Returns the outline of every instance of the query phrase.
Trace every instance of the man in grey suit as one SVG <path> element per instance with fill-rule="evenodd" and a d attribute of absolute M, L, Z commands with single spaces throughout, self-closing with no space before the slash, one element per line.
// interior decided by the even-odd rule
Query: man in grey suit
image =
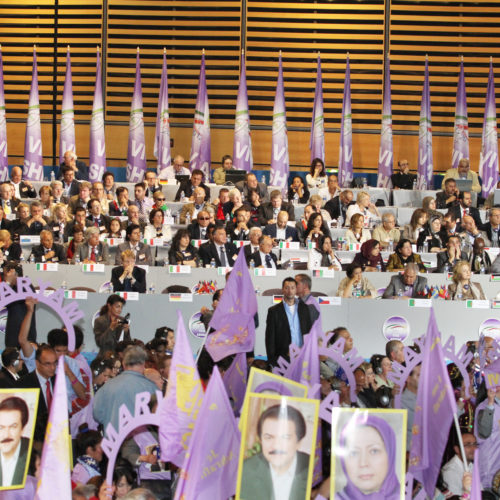
<path fill-rule="evenodd" d="M 392 277 L 390 282 L 385 291 L 382 298 L 387 299 L 389 298 L 394 299 L 406 299 L 419 297 L 424 290 L 427 284 L 427 279 L 423 277 L 418 276 L 419 269 L 417 264 L 413 263 L 410 263 L 406 266 L 403 274 L 398 274 Z"/>
<path fill-rule="evenodd" d="M 248 195 L 249 189 L 256 190 L 259 194 L 261 199 L 261 203 L 268 202 L 269 198 L 267 186 L 264 182 L 258 182 L 256 175 L 251 172 L 246 175 L 246 180 L 237 182 L 234 186 L 238 189 L 243 193 L 245 200 L 248 200 Z"/>
<path fill-rule="evenodd" d="M 134 253 L 136 258 L 135 260 L 137 265 L 152 265 L 152 258 L 151 251 L 149 246 L 140 241 L 141 237 L 141 230 L 139 224 L 130 224 L 126 230 L 126 241 L 118 246 L 115 261 L 116 265 L 122 265 L 121 255 L 124 250 L 132 250 Z"/>

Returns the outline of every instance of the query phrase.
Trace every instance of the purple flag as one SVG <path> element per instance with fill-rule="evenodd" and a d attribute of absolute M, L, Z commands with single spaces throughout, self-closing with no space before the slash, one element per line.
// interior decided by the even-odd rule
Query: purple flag
<path fill-rule="evenodd" d="M 317 72 L 315 94 L 311 127 L 310 142 L 309 146 L 311 153 L 311 163 L 315 158 L 319 158 L 324 161 L 325 156 L 324 137 L 324 119 L 323 102 L 322 79 L 322 75 L 320 54 L 318 54 L 317 65 Z"/>
<path fill-rule="evenodd" d="M 101 181 L 106 168 L 105 132 L 104 125 L 104 111 L 102 91 L 101 66 L 100 61 L 100 53 L 98 47 L 97 51 L 96 74 L 96 78 L 93 105 L 92 114 L 90 125 L 89 165 L 89 180 L 92 182 Z"/>
<path fill-rule="evenodd" d="M 170 136 L 170 123 L 169 114 L 168 91 L 167 62 L 166 64 L 166 49 L 164 49 L 163 56 L 163 62 L 161 80 L 155 133 L 154 154 L 157 159 L 157 173 L 159 177 L 162 171 L 169 167 L 171 163 Z"/>
<path fill-rule="evenodd" d="M 28 115 L 26 128 L 25 141 L 24 156 L 23 177 L 28 180 L 33 181 L 43 181 L 43 166 L 42 143 L 41 133 L 40 110 L 38 90 L 37 61 L 36 50 L 34 47 L 33 56 L 33 65 L 32 78 L 29 99 Z"/>
<path fill-rule="evenodd" d="M 129 128 L 129 133 L 127 159 L 127 182 L 137 183 L 143 180 L 147 168 L 146 157 L 146 152 L 144 130 L 142 91 L 139 49 L 137 49 L 136 66 L 136 74 L 131 109 Z"/>
<path fill-rule="evenodd" d="M 379 154 L 377 187 L 388 188 L 392 187 L 391 178 L 393 171 L 393 146 L 392 123 L 391 89 L 390 66 L 390 60 L 388 54 L 385 61 L 384 82 L 384 94 L 381 129 L 381 136 Z"/>
<path fill-rule="evenodd" d="M 500 358 L 487 365 L 484 369 L 484 377 L 486 388 L 487 389 L 493 388 L 500 387 Z"/>
<path fill-rule="evenodd" d="M 470 495 L 470 500 L 482 500 L 482 491 L 480 475 L 479 467 L 480 469 L 479 458 L 479 450 L 476 448 L 474 455 L 474 460 L 472 478 L 472 483 Z"/>
<path fill-rule="evenodd" d="M 64 159 L 64 153 L 70 150 L 75 152 L 75 134 L 74 111 L 73 100 L 71 63 L 70 54 L 70 50 L 68 45 L 66 60 L 66 69 L 62 105 L 60 128 L 60 138 L 59 147 L 60 157 L 59 162 L 62 163 Z"/>
<path fill-rule="evenodd" d="M 40 475 L 34 500 L 45 500 L 53 497 L 56 491 L 59 498 L 71 498 L 70 444 L 69 424 L 66 381 L 64 367 L 64 356 L 60 356 L 53 391 L 53 395 L 41 458 L 40 467 Z M 45 397 L 40 393 L 41 398 Z"/>
<path fill-rule="evenodd" d="M 289 160 L 288 143 L 286 119 L 286 112 L 283 77 L 282 60 L 280 50 L 279 59 L 279 70 L 273 110 L 272 137 L 272 143 L 270 183 L 273 186 L 279 187 L 284 194 L 286 192 L 289 172 Z"/>
<path fill-rule="evenodd" d="M 420 117 L 419 124 L 419 141 L 418 160 L 417 183 L 417 188 L 423 190 L 432 188 L 433 168 L 432 141 L 431 112 L 429 82 L 428 59 L 426 56 L 425 65 L 425 72 L 422 96 Z"/>
<path fill-rule="evenodd" d="M 209 107 L 206 83 L 205 60 L 204 50 L 202 56 L 199 81 L 194 119 L 191 149 L 190 162 L 189 166 L 191 170 L 198 169 L 204 172 L 205 180 L 209 180 L 211 161 L 211 147 L 210 124 Z"/>
<path fill-rule="evenodd" d="M 457 168 L 461 158 L 469 158 L 469 136 L 467 110 L 467 100 L 465 82 L 463 60 L 463 56 L 461 57 L 460 70 L 458 84 L 457 88 L 454 133 L 453 151 L 452 160 L 452 168 Z"/>
<path fill-rule="evenodd" d="M 176 341 L 173 354 L 166 396 L 161 405 L 161 423 L 159 429 L 159 439 L 162 461 L 170 461 L 179 467 L 183 464 L 188 448 L 195 422 L 198 416 L 203 397 L 203 392 L 200 379 L 186 332 L 181 312 L 177 310 L 178 320 L 176 335 Z"/>
<path fill-rule="evenodd" d="M 417 480 L 423 484 L 428 495 L 432 498 L 440 468 L 443 453 L 447 442 L 449 430 L 453 420 L 453 416 L 457 411 L 455 399 L 445 362 L 440 336 L 437 326 L 434 310 L 431 309 L 427 332 L 424 342 L 423 358 L 412 431 L 413 436 L 411 444 L 409 470 Z"/>
<path fill-rule="evenodd" d="M 9 179 L 8 166 L 7 141 L 6 113 L 6 110 L 4 93 L 3 62 L 2 53 L 0 47 L 0 182 L 3 182 Z"/>
<path fill-rule="evenodd" d="M 490 65 L 483 126 L 482 137 L 482 144 L 480 156 L 479 174 L 483 180 L 482 191 L 482 196 L 486 198 L 495 188 L 498 178 L 498 171 L 499 167 L 498 156 L 498 144 L 496 115 L 495 92 L 493 66 L 490 58 Z"/>
<path fill-rule="evenodd" d="M 235 415 L 239 415 L 240 410 L 245 396 L 247 380 L 247 370 L 248 372 L 246 357 L 245 353 L 241 352 L 236 355 L 230 367 L 224 374 L 223 381 L 229 397 L 232 401 L 232 404 Z"/>
<path fill-rule="evenodd" d="M 205 346 L 214 361 L 218 361 L 232 354 L 251 351 L 254 347 L 255 337 L 255 328 L 254 317 L 257 312 L 257 302 L 251 278 L 246 263 L 243 246 L 241 248 L 230 276 L 223 291 L 222 296 L 208 326 L 216 331 L 208 335 Z"/>
<path fill-rule="evenodd" d="M 350 86 L 350 69 L 349 54 L 347 54 L 342 113 L 340 135 L 339 154 L 338 177 L 339 185 L 343 187 L 349 187 L 353 177 L 352 133 L 351 93 Z"/>
<path fill-rule="evenodd" d="M 235 127 L 234 137 L 233 160 L 233 164 L 236 169 L 241 169 L 250 172 L 253 166 L 252 147 L 251 141 L 250 124 L 248 100 L 246 80 L 246 72 L 244 51 L 242 49 L 241 64 L 241 72 L 236 106 Z"/>
<path fill-rule="evenodd" d="M 188 500 L 195 499 L 200 500 L 227 499 L 235 495 L 237 475 L 239 450 L 241 437 L 218 370 L 214 369 L 206 390 L 199 416 L 194 426 L 192 437 L 180 474 L 179 480 L 175 494 L 175 500 Z"/>

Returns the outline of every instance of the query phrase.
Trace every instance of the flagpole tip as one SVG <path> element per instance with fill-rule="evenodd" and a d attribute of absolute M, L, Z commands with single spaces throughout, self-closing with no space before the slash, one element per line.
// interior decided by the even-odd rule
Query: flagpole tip
<path fill-rule="evenodd" d="M 281 58 L 282 54 L 282 50 L 279 50 L 279 55 Z"/>
<path fill-rule="evenodd" d="M 425 60 L 428 61 L 428 54 L 425 55 Z"/>
<path fill-rule="evenodd" d="M 242 55 L 243 57 L 245 53 L 245 49 L 242 49 L 241 53 Z"/>
<path fill-rule="evenodd" d="M 138 45 L 137 47 L 137 53 L 141 52 L 140 51 L 140 49 Z"/>
<path fill-rule="evenodd" d="M 166 47 L 164 47 L 163 50 L 163 54 L 166 55 Z"/>
<path fill-rule="evenodd" d="M 463 64 L 464 59 L 463 55 L 460 56 L 460 60 Z"/>
<path fill-rule="evenodd" d="M 491 55 L 490 58 L 490 63 L 492 63 L 493 59 Z"/>
<path fill-rule="evenodd" d="M 68 53 L 70 50 L 70 46 L 68 43 L 67 48 Z"/>
<path fill-rule="evenodd" d="M 202 51 L 202 55 L 205 55 L 205 50 L 203 47 Z"/>
<path fill-rule="evenodd" d="M 34 51 L 36 51 L 36 47 L 37 49 L 36 45 L 35 43 L 33 47 Z"/>

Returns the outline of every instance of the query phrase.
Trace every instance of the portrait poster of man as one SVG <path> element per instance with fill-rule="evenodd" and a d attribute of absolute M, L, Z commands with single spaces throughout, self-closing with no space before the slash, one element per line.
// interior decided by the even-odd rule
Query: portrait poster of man
<path fill-rule="evenodd" d="M 246 410 L 242 415 L 243 422 L 236 495 L 236 499 L 246 500 L 279 498 L 289 500 L 305 500 L 310 494 L 314 464 L 314 458 L 319 406 L 319 401 L 293 397 L 250 393 Z"/>
<path fill-rule="evenodd" d="M 382 498 L 386 500 L 405 500 L 405 467 L 407 415 L 405 410 L 377 409 L 332 408 L 332 437 L 331 486 L 330 499 L 335 500 L 360 500 L 368 498 Z"/>
<path fill-rule="evenodd" d="M 246 392 L 242 406 L 241 415 L 243 415 L 245 411 L 250 393 L 282 395 L 303 398 L 307 397 L 308 390 L 307 386 L 267 371 L 252 367 L 249 374 Z M 239 424 L 241 430 L 243 422 L 241 417 Z"/>
<path fill-rule="evenodd" d="M 0 389 L 0 490 L 19 489 L 24 487 L 30 459 L 39 393 L 39 389 L 14 389 Z"/>

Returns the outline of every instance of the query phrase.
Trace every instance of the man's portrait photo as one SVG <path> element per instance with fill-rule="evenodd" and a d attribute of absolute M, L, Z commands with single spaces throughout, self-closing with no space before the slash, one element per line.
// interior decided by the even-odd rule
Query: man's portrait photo
<path fill-rule="evenodd" d="M 0 490 L 22 488 L 25 482 L 31 451 L 31 446 L 37 405 L 38 389 L 6 389 L 0 391 Z"/>
<path fill-rule="evenodd" d="M 236 498 L 244 500 L 257 499 L 303 500 L 308 498 L 311 486 L 318 415 L 318 401 L 299 398 L 261 394 L 250 394 L 246 413 L 241 417 L 244 419 L 240 457 L 237 492 Z"/>

